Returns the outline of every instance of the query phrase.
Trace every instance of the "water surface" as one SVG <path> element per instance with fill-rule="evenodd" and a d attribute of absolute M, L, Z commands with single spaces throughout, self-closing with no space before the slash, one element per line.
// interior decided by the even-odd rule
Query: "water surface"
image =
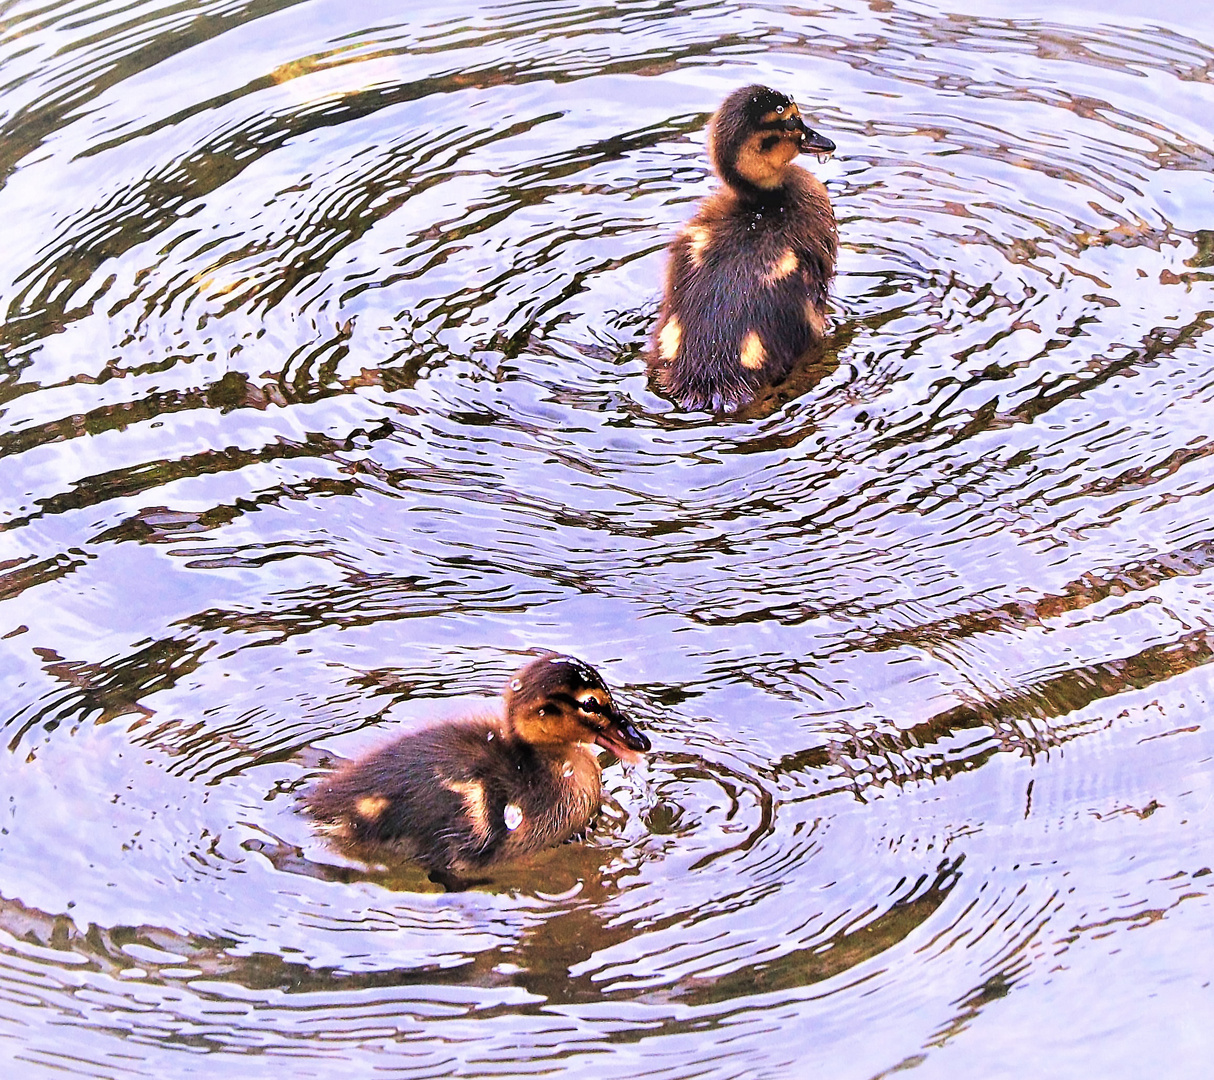
<path fill-rule="evenodd" d="M 0 665 L 0 1058 L 15 1077 L 546 1076 L 745 1077 L 1204 1076 L 1210 1052 L 1214 861 L 1213 600 L 1214 26 L 1206 13 L 1129 1 L 1042 6 L 843 0 L 828 7 L 657 0 L 614 3 L 58 2 L 0 4 Z M 361 867 L 324 847 L 296 806 L 326 756 L 351 754 L 499 687 L 532 647 L 570 651 L 597 665 L 656 744 L 643 766 L 605 771 L 611 803 L 591 834 L 466 892 L 445 894 L 414 869 Z M 656 311 L 665 243 L 713 183 L 703 154 L 706 117 L 727 91 L 754 80 L 786 88 L 840 150 L 819 172 L 836 202 L 842 242 L 829 370 L 744 418 L 679 412 L 646 383 L 642 351 Z"/>

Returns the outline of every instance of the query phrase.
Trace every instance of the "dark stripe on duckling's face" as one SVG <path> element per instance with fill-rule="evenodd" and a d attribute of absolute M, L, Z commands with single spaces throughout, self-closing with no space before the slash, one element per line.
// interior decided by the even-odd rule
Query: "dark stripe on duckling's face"
<path fill-rule="evenodd" d="M 785 138 L 794 139 L 800 150 L 826 154 L 833 153 L 837 145 L 831 140 L 811 129 L 804 122 L 795 104 L 791 104 L 785 109 L 778 109 L 764 116 L 759 125 L 760 130 L 768 132 L 762 139 L 762 149 L 769 150 Z"/>
<path fill-rule="evenodd" d="M 761 142 L 762 149 L 769 150 L 785 139 L 793 140 L 799 148 L 804 133 L 808 130 L 801 119 L 796 103 L 789 102 L 778 106 L 765 114 L 754 124 L 757 130 L 765 133 Z"/>
<path fill-rule="evenodd" d="M 507 721 L 515 733 L 526 742 L 542 746 L 562 746 L 595 742 L 623 755 L 650 749 L 649 740 L 617 709 L 609 691 L 593 668 L 571 657 L 551 655 L 532 662 L 521 669 L 510 682 L 506 695 Z"/>
<path fill-rule="evenodd" d="M 741 145 L 733 165 L 738 175 L 758 188 L 769 190 L 779 187 L 785 182 L 788 165 L 800 151 L 800 137 L 786 133 L 766 136 L 761 129 L 748 137 Z"/>
<path fill-rule="evenodd" d="M 739 175 L 756 186 L 765 189 L 778 188 L 784 181 L 786 168 L 801 150 L 806 136 L 813 135 L 803 122 L 795 103 L 785 99 L 753 121 L 754 132 L 743 140 L 736 157 L 735 166 Z"/>
<path fill-rule="evenodd" d="M 550 695 L 538 709 L 534 721 L 521 717 L 520 734 L 532 743 L 595 743 L 613 751 L 623 758 L 629 758 L 635 753 L 648 751 L 651 747 L 650 741 L 615 705 L 606 688 L 583 691 L 577 695 L 561 692 Z"/>
<path fill-rule="evenodd" d="M 651 749 L 650 739 L 633 724 L 629 718 L 617 709 L 609 694 L 605 689 L 600 693 L 592 691 L 579 697 L 573 704 L 583 725 L 593 731 L 595 743 L 620 754 L 621 750 L 628 752 L 646 752 Z"/>
<path fill-rule="evenodd" d="M 714 117 L 710 132 L 710 153 L 718 172 L 729 185 L 734 186 L 741 182 L 766 191 L 778 188 L 785 182 L 789 163 L 802 149 L 825 155 L 834 151 L 835 144 L 806 126 L 795 103 L 785 95 L 768 87 L 756 86 L 744 87 L 729 96 Z"/>

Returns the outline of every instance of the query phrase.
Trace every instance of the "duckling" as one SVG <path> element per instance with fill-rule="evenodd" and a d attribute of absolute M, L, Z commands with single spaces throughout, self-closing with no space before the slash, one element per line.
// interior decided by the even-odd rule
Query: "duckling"
<path fill-rule="evenodd" d="M 714 116 L 709 128 L 709 156 L 724 187 L 708 196 L 670 246 L 664 297 L 649 354 L 649 367 L 663 389 L 684 408 L 732 411 L 749 403 L 760 391 L 785 379 L 798 360 L 825 334 L 827 291 L 835 269 L 838 227 L 823 183 L 791 162 L 802 149 L 830 155 L 836 144 L 807 127 L 791 98 L 766 86 L 751 85 L 730 93 Z"/>
<path fill-rule="evenodd" d="M 501 715 L 473 714 L 408 734 L 334 770 L 305 796 L 308 809 L 343 844 L 378 857 L 410 857 L 423 865 L 434 880 L 447 884 L 467 873 L 563 842 L 586 828 L 601 807 L 601 769 L 595 749 L 596 743 L 630 763 L 652 747 L 649 740 L 616 706 L 606 686 L 594 668 L 570 656 L 547 654 L 519 668 L 505 690 Z"/>

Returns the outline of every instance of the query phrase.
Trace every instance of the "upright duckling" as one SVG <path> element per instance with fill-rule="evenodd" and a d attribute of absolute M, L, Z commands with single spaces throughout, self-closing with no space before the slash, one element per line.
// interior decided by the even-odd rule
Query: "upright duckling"
<path fill-rule="evenodd" d="M 317 784 L 305 797 L 310 810 L 342 843 L 374 855 L 416 859 L 439 881 L 560 843 L 585 829 L 601 807 L 601 773 L 595 743 L 629 762 L 652 744 L 617 708 L 601 677 L 589 666 L 569 656 L 547 655 L 522 667 L 507 685 L 503 715 L 471 715 L 406 735 L 363 757 L 343 764 Z"/>
<path fill-rule="evenodd" d="M 706 198 L 670 247 L 664 298 L 648 361 L 662 388 L 685 408 L 734 410 L 750 402 L 762 389 L 780 382 L 825 330 L 827 293 L 837 257 L 837 227 L 823 183 L 791 162 L 802 149 L 829 155 L 836 144 L 807 127 L 792 99 L 766 86 L 752 85 L 730 93 L 710 122 L 709 155 L 724 187 Z"/>

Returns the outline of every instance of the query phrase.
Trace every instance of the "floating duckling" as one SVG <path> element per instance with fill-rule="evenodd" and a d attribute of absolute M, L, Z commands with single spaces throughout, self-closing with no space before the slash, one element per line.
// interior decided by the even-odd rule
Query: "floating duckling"
<path fill-rule="evenodd" d="M 503 715 L 472 714 L 409 734 L 340 767 L 321 780 L 305 797 L 311 813 L 343 844 L 378 858 L 410 857 L 423 865 L 435 880 L 447 883 L 461 875 L 563 842 L 586 828 L 600 808 L 601 772 L 595 746 L 605 747 L 629 763 L 651 748 L 650 741 L 616 706 L 606 686 L 594 668 L 572 657 L 552 654 L 530 662 L 517 671 L 505 690 Z"/>
<path fill-rule="evenodd" d="M 826 300 L 837 257 L 837 226 L 823 183 L 791 162 L 802 149 L 830 155 L 836 144 L 806 126 L 793 100 L 766 86 L 751 85 L 730 93 L 712 119 L 709 132 L 709 155 L 724 187 L 708 197 L 670 246 L 664 298 L 648 361 L 662 389 L 685 408 L 730 411 L 746 405 L 762 390 L 783 380 L 812 345 L 823 338 L 827 323 Z"/>

